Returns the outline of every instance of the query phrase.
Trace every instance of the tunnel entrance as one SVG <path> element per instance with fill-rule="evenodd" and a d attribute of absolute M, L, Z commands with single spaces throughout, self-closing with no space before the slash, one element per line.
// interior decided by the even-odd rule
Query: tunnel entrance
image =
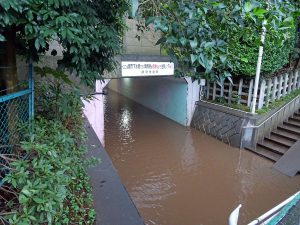
<path fill-rule="evenodd" d="M 159 113 L 164 116 L 184 126 L 188 125 L 187 124 L 187 99 L 188 85 L 185 79 L 178 79 L 171 77 L 142 77 L 138 78 L 132 78 L 112 79 L 106 87 L 148 108 Z"/>

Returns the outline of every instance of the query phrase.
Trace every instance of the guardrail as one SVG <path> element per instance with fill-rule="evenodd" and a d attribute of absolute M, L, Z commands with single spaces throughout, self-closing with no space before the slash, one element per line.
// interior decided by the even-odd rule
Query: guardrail
<path fill-rule="evenodd" d="M 241 148 L 246 147 L 256 147 L 256 143 L 262 140 L 266 136 L 270 135 L 273 129 L 274 129 L 278 126 L 283 124 L 283 122 L 284 122 L 298 110 L 299 110 L 300 104 L 300 96 L 298 96 L 291 101 L 283 106 L 277 111 L 268 118 L 258 125 L 252 125 L 243 127 L 242 133 L 242 137 L 244 135 L 246 130 L 249 129 L 253 129 L 253 138 L 252 145 L 255 145 L 253 146 L 244 146 L 241 140 Z"/>
<path fill-rule="evenodd" d="M 277 224 L 287 213 L 300 199 L 300 191 L 293 195 L 270 210 L 254 220 L 248 224 L 246 225 L 253 225 L 266 224 L 264 225 L 271 224 Z M 239 211 L 242 206 L 241 204 L 234 210 L 233 210 L 229 217 L 229 225 L 237 225 L 238 223 Z"/>

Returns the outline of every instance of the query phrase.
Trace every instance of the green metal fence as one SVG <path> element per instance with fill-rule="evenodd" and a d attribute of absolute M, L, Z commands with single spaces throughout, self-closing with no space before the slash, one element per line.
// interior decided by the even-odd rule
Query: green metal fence
<path fill-rule="evenodd" d="M 0 90 L 0 157 L 0 186 L 1 186 L 3 177 L 7 174 L 7 162 L 5 158 L 13 154 L 18 154 L 19 144 L 23 140 L 24 134 L 23 129 L 28 129 L 30 119 L 34 117 L 34 97 L 33 92 L 34 90 L 32 74 L 32 63 L 28 66 L 24 67 L 18 67 L 18 76 L 20 70 L 22 78 L 13 88 L 8 89 L 2 86 Z M 4 71 L 9 69 L 9 67 L 0 67 L 2 78 L 2 83 L 5 75 Z"/>

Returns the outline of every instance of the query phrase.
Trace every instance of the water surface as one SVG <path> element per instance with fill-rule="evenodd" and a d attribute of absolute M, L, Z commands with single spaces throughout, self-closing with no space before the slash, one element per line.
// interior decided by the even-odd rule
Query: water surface
<path fill-rule="evenodd" d="M 243 205 L 240 216 L 240 224 L 246 224 L 285 199 L 300 189 L 300 176 L 289 178 L 271 169 L 272 163 L 250 152 L 233 148 L 194 129 L 184 127 L 110 90 L 105 99 L 104 114 L 105 148 L 110 156 L 126 188 L 144 219 L 145 223 L 149 225 L 218 225 L 227 224 L 229 214 L 239 203 Z"/>

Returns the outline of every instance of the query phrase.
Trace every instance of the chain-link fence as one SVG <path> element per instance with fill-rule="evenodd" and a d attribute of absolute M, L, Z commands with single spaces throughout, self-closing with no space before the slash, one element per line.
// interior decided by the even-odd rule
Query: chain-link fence
<path fill-rule="evenodd" d="M 3 178 L 8 171 L 8 162 L 6 159 L 13 155 L 19 155 L 19 145 L 24 137 L 24 130 L 28 130 L 29 121 L 33 116 L 33 90 L 32 69 L 32 65 L 28 66 L 23 66 L 15 68 L 5 67 L 0 67 L 0 186 Z M 15 76 L 14 80 L 9 80 L 13 74 Z"/>

